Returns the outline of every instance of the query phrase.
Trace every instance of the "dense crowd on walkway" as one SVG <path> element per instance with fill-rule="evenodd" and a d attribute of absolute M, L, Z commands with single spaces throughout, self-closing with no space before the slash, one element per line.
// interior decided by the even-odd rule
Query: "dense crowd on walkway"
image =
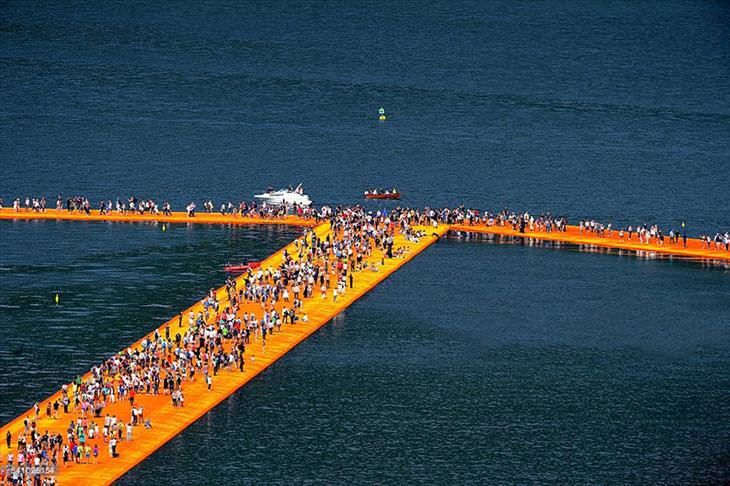
<path fill-rule="evenodd" d="M 241 279 L 228 278 L 221 293 L 211 289 L 202 302 L 202 308 L 181 314 L 173 323 L 145 338 L 140 344 L 112 356 L 100 365 L 92 368 L 86 377 L 77 376 L 71 384 L 64 385 L 59 396 L 45 403 L 36 403 L 32 414 L 24 419 L 24 429 L 16 436 L 6 435 L 6 467 L 0 470 L 0 480 L 18 484 L 22 479 L 32 477 L 49 485 L 53 476 L 34 473 L 98 461 L 102 453 L 113 459 L 122 453 L 120 444 L 134 441 L 135 428 L 155 426 L 137 397 L 141 395 L 168 395 L 173 406 L 182 407 L 193 398 L 185 395 L 186 384 L 202 379 L 209 391 L 214 388 L 220 371 L 245 372 L 247 360 L 254 363 L 256 354 L 265 352 L 267 338 L 309 318 L 302 305 L 309 299 L 330 299 L 334 302 L 348 294 L 359 272 L 377 270 L 377 265 L 367 263 L 375 251 L 381 259 L 405 256 L 406 248 L 394 246 L 394 237 L 398 232 L 414 242 L 424 235 L 413 229 L 411 219 L 403 212 L 397 220 L 385 214 L 367 214 L 361 209 L 341 209 L 328 213 L 331 231 L 322 239 L 311 228 L 295 241 L 293 251 L 284 250 L 281 264 L 275 267 L 251 270 Z M 50 434 L 38 425 L 42 419 L 69 421 L 64 434 Z M 110 404 L 125 403 L 122 414 L 116 406 L 114 414 L 108 411 Z"/>

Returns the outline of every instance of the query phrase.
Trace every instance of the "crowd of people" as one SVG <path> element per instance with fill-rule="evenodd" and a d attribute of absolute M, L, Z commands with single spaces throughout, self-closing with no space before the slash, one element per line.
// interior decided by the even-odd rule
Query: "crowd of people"
<path fill-rule="evenodd" d="M 55 210 L 59 212 L 63 211 L 80 213 L 90 215 L 96 210 L 101 215 L 116 213 L 121 214 L 137 214 L 172 215 L 172 208 L 170 202 L 165 200 L 160 203 L 153 198 L 142 199 L 132 196 L 125 198 L 120 198 L 100 200 L 95 207 L 89 198 L 84 196 L 73 196 L 64 198 L 58 194 L 55 205 Z M 219 207 L 210 200 L 205 200 L 202 205 L 205 212 L 244 217 L 273 218 L 282 217 L 288 214 L 292 213 L 302 217 L 314 217 L 318 213 L 314 208 L 299 206 L 295 204 L 290 206 L 259 204 L 255 201 L 248 203 L 244 201 L 236 203 L 230 201 L 222 202 Z M 26 196 L 25 198 L 15 197 L 12 202 L 12 209 L 17 212 L 48 212 L 46 196 L 34 197 Z M 196 202 L 192 201 L 186 205 L 185 211 L 189 217 L 195 217 L 197 206 Z M 0 208 L 4 207 L 4 201 L 0 197 Z"/>
<path fill-rule="evenodd" d="M 506 209 L 495 213 L 462 206 L 454 208 L 425 208 L 420 210 L 398 207 L 390 211 L 396 214 L 407 214 L 424 224 L 434 223 L 498 226 L 507 226 L 520 233 L 531 232 L 568 232 L 568 220 L 566 216 L 554 216 L 550 212 L 534 215 L 527 212 L 517 212 Z M 641 243 L 663 245 L 667 243 L 686 246 L 688 235 L 685 222 L 667 232 L 656 225 L 641 224 L 623 226 L 617 229 L 611 222 L 605 223 L 591 219 L 578 222 L 578 231 L 598 237 L 613 237 L 627 241 L 635 238 Z M 279 218 L 291 213 L 300 217 L 324 220 L 332 214 L 331 208 L 325 206 L 320 210 L 311 207 L 259 204 L 255 201 L 248 203 L 242 201 L 237 204 L 230 201 L 216 204 L 208 198 L 202 205 L 204 212 L 244 217 Z M 171 215 L 171 204 L 166 200 L 159 204 L 153 199 L 142 199 L 132 196 L 125 199 L 117 198 L 114 204 L 111 200 L 101 201 L 98 206 L 99 215 L 109 214 L 115 211 L 120 214 L 156 214 Z M 56 210 L 91 214 L 92 206 L 88 197 L 78 196 L 63 198 L 59 195 L 56 200 Z M 730 231 L 699 235 L 703 248 L 730 251 Z M 36 197 L 14 198 L 12 208 L 18 212 L 23 211 L 46 212 L 46 197 Z M 191 218 L 196 216 L 197 203 L 193 201 L 184 207 L 187 214 Z M 0 197 L 0 209 L 4 206 Z"/>
<path fill-rule="evenodd" d="M 429 209 L 425 211 L 433 221 L 442 223 L 467 225 L 506 226 L 519 233 L 532 232 L 568 232 L 568 220 L 566 216 L 555 217 L 548 212 L 533 216 L 529 212 L 519 213 L 506 209 L 498 213 L 482 212 L 462 206 L 454 209 Z M 661 229 L 658 225 L 639 224 L 635 226 L 629 225 L 617 229 L 610 223 L 604 223 L 592 219 L 579 221 L 577 227 L 579 233 L 584 233 L 599 237 L 617 238 L 621 240 L 631 241 L 635 238 L 641 243 L 662 245 L 669 244 L 687 246 L 688 236 L 684 220 L 679 226 L 666 231 Z M 703 234 L 699 236 L 703 248 L 730 251 L 730 231 L 717 232 L 713 235 Z"/>
<path fill-rule="evenodd" d="M 6 479 L 15 484 L 31 477 L 44 484 L 53 484 L 51 472 L 57 468 L 97 462 L 101 453 L 113 459 L 123 453 L 122 443 L 133 441 L 135 427 L 153 428 L 152 418 L 146 417 L 138 396 L 143 395 L 168 396 L 173 407 L 184 407 L 187 400 L 196 399 L 185 395 L 186 384 L 202 379 L 208 390 L 212 390 L 221 371 L 241 373 L 246 370 L 246 361 L 254 362 L 256 352 L 265 352 L 267 338 L 301 322 L 310 320 L 303 304 L 310 299 L 331 299 L 334 303 L 352 288 L 359 272 L 378 270 L 370 257 L 377 251 L 375 260 L 405 256 L 407 248 L 394 246 L 394 236 L 401 232 L 409 241 L 418 241 L 426 233 L 414 229 L 411 213 L 401 212 L 394 216 L 383 213 L 371 214 L 359 208 L 340 208 L 326 211 L 331 229 L 323 238 L 310 228 L 294 242 L 293 250 L 284 250 L 280 264 L 274 267 L 251 269 L 241 279 L 227 278 L 221 292 L 210 289 L 199 308 L 180 315 L 172 322 L 143 339 L 140 343 L 110 357 L 99 366 L 94 366 L 86 376 L 77 376 L 71 384 L 63 386 L 59 395 L 45 403 L 36 403 L 32 414 L 24 419 L 24 428 L 15 438 L 8 432 L 6 439 L 7 455 L 6 467 L 0 470 L 0 483 Z M 69 421 L 65 434 L 50 434 L 39 426 L 42 419 Z M 121 414 L 119 405 L 109 412 L 112 404 L 123 404 Z"/>

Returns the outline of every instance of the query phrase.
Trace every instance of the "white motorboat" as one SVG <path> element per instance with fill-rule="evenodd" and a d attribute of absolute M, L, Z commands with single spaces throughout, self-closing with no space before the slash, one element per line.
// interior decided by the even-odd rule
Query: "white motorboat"
<path fill-rule="evenodd" d="M 301 183 L 294 189 L 281 189 L 276 191 L 271 188 L 265 193 L 253 196 L 254 198 L 269 205 L 281 206 L 283 205 L 292 206 L 295 204 L 306 207 L 311 205 L 312 203 L 309 197 L 303 193 L 303 188 Z"/>

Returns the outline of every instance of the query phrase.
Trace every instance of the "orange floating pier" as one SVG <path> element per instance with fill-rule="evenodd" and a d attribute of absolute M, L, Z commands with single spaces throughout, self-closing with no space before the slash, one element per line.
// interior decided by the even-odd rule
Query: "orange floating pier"
<path fill-rule="evenodd" d="M 143 406 L 145 420 L 150 420 L 153 427 L 133 426 L 132 442 L 120 441 L 117 448 L 120 456 L 112 458 L 100 437 L 87 440 L 88 444 L 99 446 L 99 457 L 84 464 L 75 464 L 72 460 L 67 467 L 60 460 L 55 476 L 59 484 L 108 484 L 120 477 L 192 423 L 250 380 L 419 253 L 450 231 L 456 231 L 564 242 L 582 245 L 679 256 L 688 258 L 730 262 L 730 252 L 707 245 L 700 240 L 688 238 L 686 248 L 681 239 L 676 243 L 642 243 L 637 238 L 619 237 L 617 232 L 600 237 L 570 225 L 564 231 L 520 231 L 510 226 L 475 224 L 442 224 L 436 227 L 429 226 L 415 227 L 423 232 L 423 236 L 409 239 L 401 234 L 395 235 L 393 246 L 402 250 L 393 258 L 386 258 L 381 250 L 376 249 L 364 259 L 368 267 L 355 272 L 352 284 L 336 300 L 330 288 L 322 299 L 319 290 L 303 301 L 297 315 L 307 317 L 293 324 L 283 324 L 280 330 L 267 338 L 265 346 L 260 337 L 252 340 L 246 347 L 244 371 L 222 369 L 214 376 L 211 390 L 200 375 L 196 381 L 184 382 L 184 407 L 173 406 L 170 395 L 138 393 L 135 398 L 135 406 Z M 186 213 L 158 214 L 86 214 L 63 211 L 30 212 L 1 209 L 0 219 L 48 219 L 52 220 L 230 224 L 280 224 L 313 228 L 313 233 L 321 240 L 334 235 L 330 224 L 293 216 L 274 218 L 256 218 L 214 213 L 197 213 L 195 217 L 188 217 Z M 46 405 L 62 398 L 61 391 L 40 402 L 40 414 L 31 409 L 0 429 L 0 439 L 4 440 L 8 431 L 11 435 L 14 449 L 18 437 L 25 429 L 24 421 L 35 422 L 38 433 L 61 434 L 65 439 L 69 421 L 79 419 L 81 414 L 73 410 L 56 418 L 45 415 Z M 277 269 L 283 261 L 285 251 L 295 256 L 304 242 L 300 238 L 260 263 L 262 269 Z M 125 400 L 104 405 L 103 414 L 115 415 L 123 424 L 130 421 L 130 402 Z M 176 316 L 156 329 L 163 336 L 168 325 L 172 333 L 184 332 Z M 261 311 L 261 304 L 244 301 L 238 312 Z M 204 311 L 201 300 L 182 312 L 186 322 L 188 313 Z M 227 290 L 222 287 L 215 292 L 221 304 L 227 301 Z M 144 340 L 154 337 L 155 329 L 129 348 L 138 349 Z M 103 426 L 103 418 L 96 418 L 98 425 Z M 245 275 L 236 280 L 241 285 Z M 3 443 L 4 457 L 8 451 Z M 282 303 L 276 309 L 281 312 Z M 68 394 L 72 397 L 70 384 Z"/>
<path fill-rule="evenodd" d="M 575 244 L 678 256 L 696 259 L 726 261 L 730 261 L 730 251 L 713 248 L 697 238 L 687 238 L 686 248 L 680 238 L 677 243 L 657 244 L 655 240 L 649 244 L 640 242 L 635 234 L 631 240 L 626 234 L 622 239 L 617 230 L 613 230 L 610 235 L 598 236 L 585 230 L 581 232 L 577 226 L 568 225 L 565 232 L 557 231 L 547 232 L 543 230 L 534 231 L 526 230 L 523 234 L 509 225 L 463 224 L 446 225 L 446 231 L 456 231 L 528 238 L 551 241 L 558 241 Z M 306 218 L 290 215 L 283 217 L 254 217 L 215 213 L 197 212 L 193 218 L 182 212 L 172 212 L 170 216 L 159 213 L 129 214 L 109 213 L 100 215 L 98 210 L 92 210 L 91 214 L 51 209 L 41 212 L 30 211 L 23 209 L 16 211 L 10 208 L 1 208 L 0 213 L 0 220 L 51 220 L 176 223 L 199 224 L 227 224 L 248 225 L 253 224 L 284 225 L 304 227 L 315 227 L 318 223 L 314 218 Z"/>
<path fill-rule="evenodd" d="M 192 218 L 184 212 L 171 212 L 169 216 L 161 213 L 146 212 L 142 214 L 132 212 L 124 214 L 116 212 L 100 214 L 98 210 L 92 210 L 89 215 L 82 212 L 51 209 L 40 212 L 22 210 L 16 211 L 11 208 L 1 208 L 0 213 L 0 220 L 54 220 L 87 221 L 134 222 L 183 223 L 208 224 L 238 224 L 242 225 L 259 224 L 269 224 L 314 227 L 319 223 L 313 219 L 290 215 L 282 217 L 258 217 L 242 216 L 235 214 L 228 214 L 201 212 L 196 212 Z"/>
<path fill-rule="evenodd" d="M 246 347 L 245 369 L 229 371 L 222 368 L 214 378 L 210 391 L 201 375 L 193 382 L 184 382 L 184 407 L 174 407 L 170 395 L 136 394 L 134 405 L 143 407 L 145 420 L 151 420 L 151 429 L 140 426 L 133 427 L 132 442 L 120 441 L 117 448 L 120 456 L 112 458 L 100 437 L 88 440 L 88 444 L 99 444 L 98 460 L 82 464 L 69 463 L 66 468 L 60 460 L 55 476 L 59 484 L 78 484 L 91 485 L 112 483 L 235 391 L 241 387 L 371 289 L 446 233 L 449 227 L 424 228 L 427 234 L 416 241 L 408 240 L 402 235 L 395 236 L 394 247 L 402 249 L 401 255 L 386 259 L 381 251 L 376 250 L 363 260 L 368 264 L 366 269 L 355 272 L 352 284 L 335 300 L 331 288 L 323 299 L 317 290 L 312 297 L 304 300 L 298 315 L 307 317 L 306 321 L 300 320 L 293 324 L 282 324 L 281 330 L 268 337 L 264 348 L 261 338 L 252 339 Z M 17 437 L 23 432 L 25 418 L 35 422 L 39 433 L 61 434 L 65 438 L 69 422 L 81 416 L 72 410 L 56 419 L 45 416 L 46 405 L 62 397 L 61 391 L 39 403 L 41 411 L 39 416 L 31 409 L 0 429 L 0 437 L 4 440 L 8 430 L 12 437 L 14 448 Z M 103 414 L 115 415 L 123 424 L 130 421 L 131 407 L 129 401 L 125 400 L 104 406 Z M 261 262 L 261 269 L 276 268 L 282 263 L 285 250 L 296 255 L 301 238 Z M 183 331 L 176 316 L 156 329 L 161 335 L 165 335 L 165 328 L 169 326 L 172 334 Z M 314 227 L 314 233 L 321 239 L 332 233 L 329 222 Z M 242 312 L 261 311 L 260 304 L 244 301 Z M 202 300 L 184 311 L 186 327 L 188 312 L 203 311 Z M 224 304 L 227 300 L 226 289 L 222 287 L 216 291 L 218 299 Z M 143 340 L 154 337 L 154 331 L 131 345 L 132 349 L 140 347 Z M 99 427 L 103 426 L 103 418 L 96 418 Z"/>

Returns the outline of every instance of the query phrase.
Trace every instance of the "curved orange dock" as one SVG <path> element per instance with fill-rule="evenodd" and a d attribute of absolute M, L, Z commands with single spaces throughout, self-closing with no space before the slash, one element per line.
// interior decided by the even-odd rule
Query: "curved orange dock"
<path fill-rule="evenodd" d="M 111 458 L 106 445 L 99 439 L 91 439 L 88 443 L 100 445 L 98 463 L 64 465 L 60 459 L 56 478 L 59 484 L 109 484 L 132 468 L 287 352 L 435 241 L 447 231 L 447 225 L 437 228 L 426 228 L 428 236 L 417 242 L 408 241 L 401 235 L 396 236 L 394 246 L 407 249 L 403 256 L 390 259 L 384 258 L 381 252 L 375 250 L 370 258 L 366 258 L 370 268 L 354 273 L 354 284 L 334 302 L 331 289 L 323 301 L 317 291 L 314 296 L 304 300 L 300 315 L 307 315 L 308 321 L 282 325 L 282 331 L 267 337 L 265 349 L 260 341 L 253 338 L 246 348 L 246 364 L 243 372 L 221 369 L 213 380 L 212 390 L 208 390 L 203 378 L 184 384 L 185 407 L 173 407 L 170 396 L 160 395 L 136 394 L 135 405 L 143 405 L 145 419 L 151 420 L 152 428 L 134 427 L 132 442 L 118 442 L 119 457 Z M 61 396 L 61 391 L 40 402 L 41 414 L 36 420 L 38 432 L 60 433 L 65 437 L 69 421 L 78 417 L 72 409 L 68 415 L 61 413 L 58 419 L 46 418 L 45 405 Z M 35 411 L 31 409 L 0 429 L 0 438 L 4 439 L 8 430 L 12 433 L 14 447 L 18 436 L 24 428 L 24 418 L 34 420 Z M 128 400 L 104 406 L 104 414 L 116 415 L 123 423 L 129 422 L 131 408 Z M 283 249 L 262 262 L 262 268 L 277 267 L 283 260 Z M 177 316 L 157 328 L 163 336 L 168 324 L 173 335 L 179 330 Z M 331 231 L 328 223 L 315 227 L 315 233 L 322 238 Z M 242 306 L 245 312 L 260 311 L 260 305 L 247 302 Z M 227 295 L 223 287 L 216 291 L 220 302 L 226 302 Z M 183 312 L 202 311 L 202 302 L 198 302 Z M 139 346 L 144 338 L 154 336 L 154 331 L 133 344 L 132 348 Z M 285 248 L 294 255 L 295 242 Z M 96 419 L 100 426 L 104 420 Z"/>

